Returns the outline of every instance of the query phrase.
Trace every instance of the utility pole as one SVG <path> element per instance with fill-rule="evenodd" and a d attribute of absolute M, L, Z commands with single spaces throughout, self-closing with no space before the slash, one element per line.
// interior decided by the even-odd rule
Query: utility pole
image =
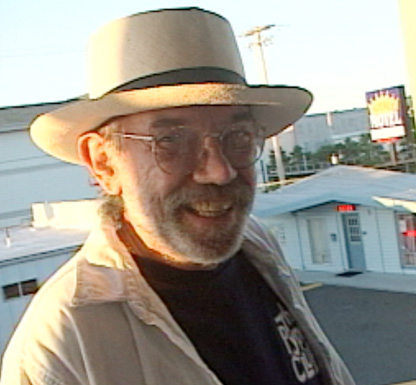
<path fill-rule="evenodd" d="M 250 45 L 254 50 L 259 64 L 261 77 L 262 77 L 261 82 L 263 84 L 269 84 L 266 62 L 263 47 L 266 43 L 271 41 L 271 39 L 262 37 L 261 33 L 276 26 L 271 24 L 263 26 L 260 27 L 256 27 L 246 32 L 241 36 L 246 37 L 253 37 L 254 41 Z M 284 183 L 286 179 L 281 150 L 278 137 L 277 135 L 270 138 L 274 152 L 278 177 L 279 178 L 279 182 Z"/>

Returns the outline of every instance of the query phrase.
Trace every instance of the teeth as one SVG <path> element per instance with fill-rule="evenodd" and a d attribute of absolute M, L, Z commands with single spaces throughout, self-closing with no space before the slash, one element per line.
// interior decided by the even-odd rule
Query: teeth
<path fill-rule="evenodd" d="M 227 202 L 198 202 L 191 205 L 192 210 L 193 210 L 198 213 L 197 214 L 201 216 L 212 217 L 223 215 L 224 213 L 230 209 L 231 205 L 231 203 Z"/>

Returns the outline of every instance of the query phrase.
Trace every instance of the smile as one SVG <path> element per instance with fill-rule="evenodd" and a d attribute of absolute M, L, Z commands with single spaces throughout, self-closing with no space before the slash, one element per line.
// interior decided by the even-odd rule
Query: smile
<path fill-rule="evenodd" d="M 231 210 L 232 206 L 231 202 L 197 202 L 190 205 L 188 209 L 199 216 L 204 217 L 217 217 L 222 216 L 226 214 Z"/>

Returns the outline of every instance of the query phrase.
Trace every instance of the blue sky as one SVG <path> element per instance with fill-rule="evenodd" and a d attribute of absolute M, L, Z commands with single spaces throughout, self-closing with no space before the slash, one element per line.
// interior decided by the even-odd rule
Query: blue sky
<path fill-rule="evenodd" d="M 85 68 L 86 47 L 89 35 L 100 26 L 113 19 L 138 12 L 166 7 L 197 6 L 219 13 L 229 19 L 237 36 L 256 26 L 275 24 L 275 28 L 266 33 L 264 37 L 272 37 L 272 43 L 265 48 L 269 79 L 269 83 L 297 85 L 307 88 L 315 94 L 315 100 L 310 113 L 347 109 L 365 106 L 365 92 L 408 83 L 404 55 L 397 0 L 261 0 L 253 1 L 199 0 L 191 1 L 155 0 L 0 0 L 0 107 L 64 100 L 86 93 Z M 249 83 L 260 83 L 261 77 L 254 53 L 249 47 L 250 40 L 239 36 L 238 40 Z"/>

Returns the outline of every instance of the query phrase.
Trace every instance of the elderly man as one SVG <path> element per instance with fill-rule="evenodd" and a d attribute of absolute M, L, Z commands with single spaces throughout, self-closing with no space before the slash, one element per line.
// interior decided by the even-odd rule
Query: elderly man
<path fill-rule="evenodd" d="M 122 384 L 179 385 L 353 384 L 351 377 L 315 321 L 274 239 L 249 215 L 255 191 L 254 163 L 261 156 L 265 138 L 275 134 L 302 116 L 311 103 L 311 95 L 303 89 L 284 86 L 250 86 L 246 84 L 236 43 L 228 22 L 219 15 L 196 8 L 151 11 L 118 20 L 102 28 L 92 39 L 89 97 L 37 118 L 31 126 L 31 134 L 35 142 L 48 153 L 67 161 L 85 165 L 98 182 L 105 194 L 100 226 L 92 232 L 82 249 L 45 284 L 34 299 L 17 329 L 4 355 L 1 385 L 118 385 Z"/>

